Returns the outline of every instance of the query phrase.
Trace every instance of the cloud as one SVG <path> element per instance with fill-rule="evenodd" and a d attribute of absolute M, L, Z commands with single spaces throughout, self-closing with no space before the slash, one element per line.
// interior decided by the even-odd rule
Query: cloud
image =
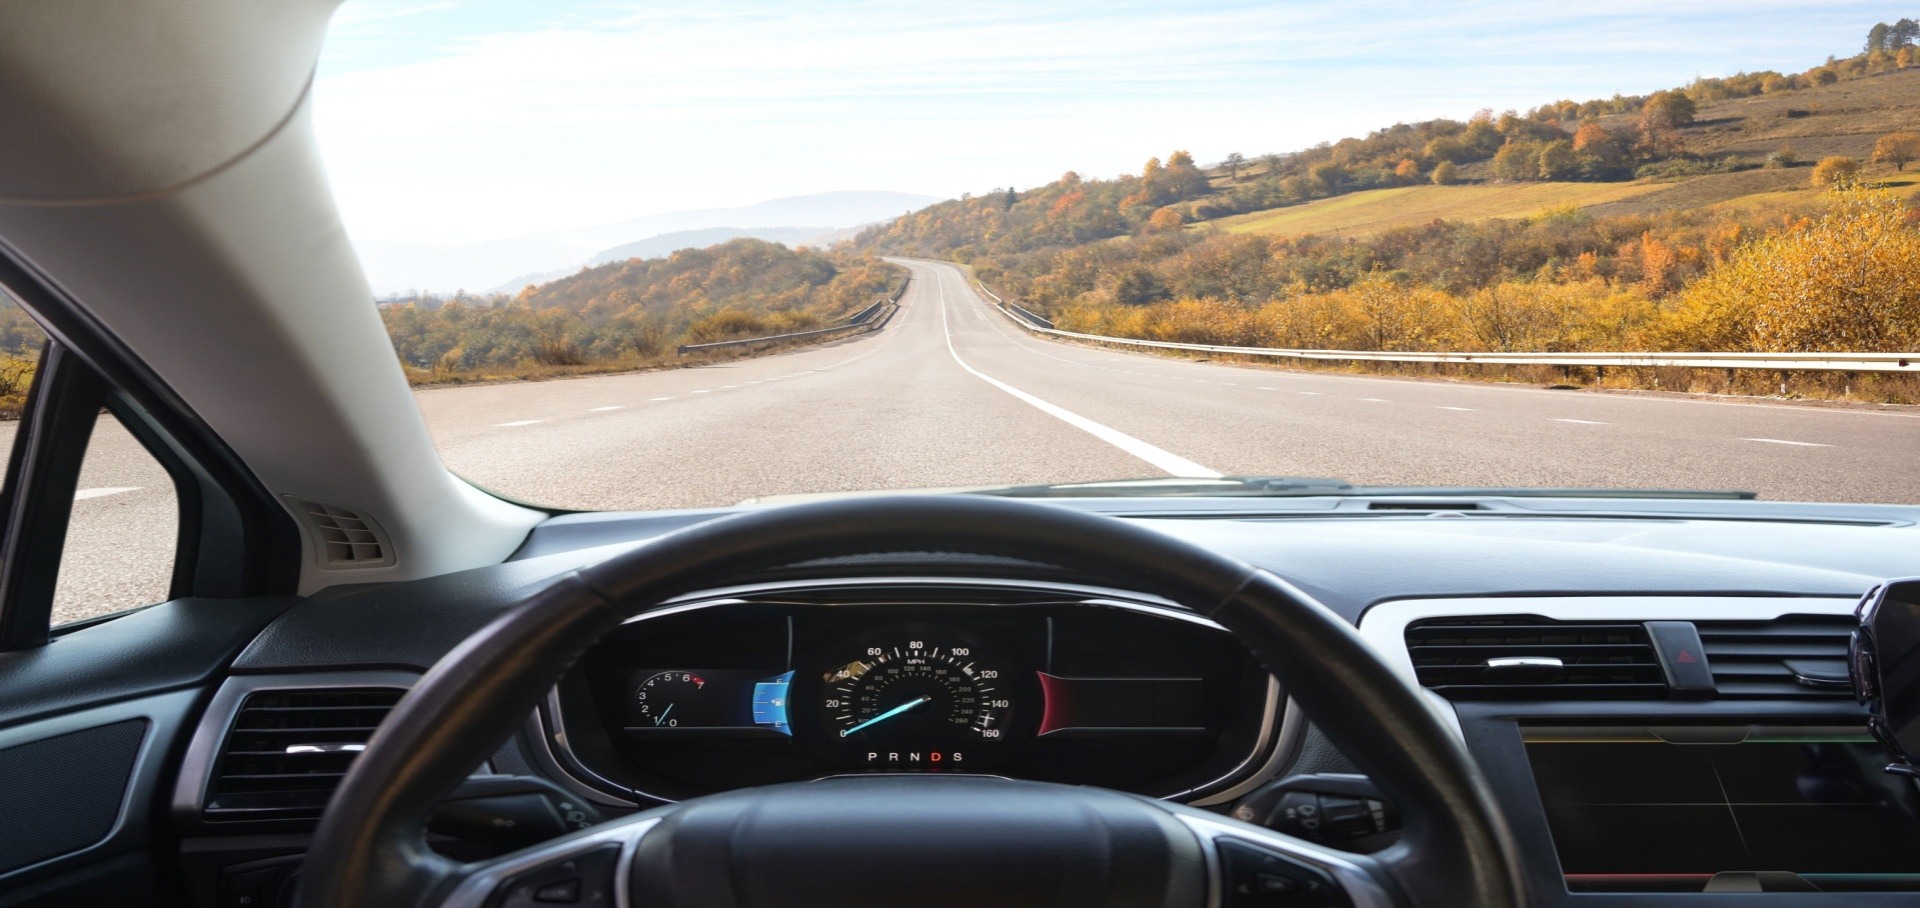
<path fill-rule="evenodd" d="M 470 239 L 828 189 L 882 188 L 945 194 L 1043 182 L 1069 168 L 1098 175 L 1133 169 L 1148 155 L 1188 146 L 1204 160 L 1300 147 L 1400 121 L 1658 88 L 1706 73 L 1773 66 L 1801 68 L 1852 46 L 1882 9 L 1850 3 L 1811 13 L 1803 3 L 1618 2 L 1569 11 L 1513 0 L 1436 4 L 1348 2 L 1165 4 L 1130 2 L 765 4 L 718 0 L 700 3 L 529 5 L 390 3 L 337 22 L 315 91 L 321 138 L 337 190 L 355 235 L 424 240 Z"/>

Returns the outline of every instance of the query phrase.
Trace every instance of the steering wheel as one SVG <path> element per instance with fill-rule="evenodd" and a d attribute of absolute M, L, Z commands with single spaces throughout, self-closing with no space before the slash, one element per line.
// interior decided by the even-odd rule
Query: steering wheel
<path fill-rule="evenodd" d="M 1279 578 L 1228 557 L 1117 519 L 1006 498 L 898 496 L 840 500 L 748 512 L 680 530 L 548 584 L 449 652 L 403 698 L 347 773 L 314 835 L 297 897 L 302 907 L 548 905 L 571 894 L 583 904 L 704 906 L 915 905 L 1141 905 L 1279 904 L 1521 907 L 1528 904 L 1515 844 L 1476 764 L 1421 694 L 1382 663 L 1345 620 Z M 650 810 L 483 863 L 461 864 L 429 850 L 423 829 L 435 806 L 507 738 L 586 649 L 617 624 L 683 594 L 719 586 L 757 569 L 852 553 L 929 551 L 1017 557 L 1094 573 L 1184 605 L 1228 628 L 1255 654 L 1328 737 L 1396 803 L 1406 823 L 1401 841 L 1369 857 L 1339 852 L 1200 810 L 1100 789 L 979 777 L 855 777 L 744 788 Z"/>

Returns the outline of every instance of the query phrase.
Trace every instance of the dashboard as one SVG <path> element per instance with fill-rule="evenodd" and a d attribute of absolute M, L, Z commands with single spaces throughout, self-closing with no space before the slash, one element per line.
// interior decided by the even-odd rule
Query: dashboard
<path fill-rule="evenodd" d="M 1920 889 L 1920 790 L 1883 774 L 1859 704 L 1832 685 L 1859 594 L 1883 578 L 1920 574 L 1920 508 L 1735 502 L 1478 500 L 1430 502 L 1448 520 L 1346 500 L 1061 502 L 1127 519 L 1275 572 L 1348 620 L 1391 670 L 1425 689 L 1484 771 L 1515 833 L 1538 904 L 1602 907 L 1668 904 L 1678 896 L 1707 905 L 1911 905 Z M 552 781 L 612 818 L 657 804 L 766 783 L 866 773 L 967 773 L 1100 786 L 1175 800 L 1235 817 L 1273 779 L 1358 772 L 1324 735 L 1340 717 L 1305 717 L 1233 638 L 1192 612 L 1098 576 L 1039 563 L 928 552 L 838 557 L 746 575 L 620 626 L 590 650 L 480 771 Z M 148 742 L 119 766 L 127 798 L 161 801 L 190 904 L 218 904 L 241 883 L 283 885 L 350 750 L 302 746 L 368 740 L 386 709 L 436 661 L 549 582 L 716 512 L 556 516 L 504 564 L 405 583 L 347 587 L 303 599 L 167 603 L 61 637 L 49 654 L 89 668 L 54 672 L 47 660 L 0 665 L 12 706 L 0 748 L 57 740 L 78 730 L 145 724 Z M 1666 686 L 1666 632 L 1691 624 L 1710 685 Z M 153 829 L 132 820 L 90 849 L 12 875 L 40 878 L 143 843 Z M 235 759 L 265 739 L 285 775 L 268 778 Z M 1487 659 L 1562 660 L 1563 670 L 1503 669 L 1489 689 Z M 1593 669 L 1558 648 L 1572 642 L 1599 646 Z M 45 830 L 78 807 L 50 800 Z M 266 810 L 231 797 L 289 799 Z M 1645 657 L 1615 666 L 1623 641 Z M 311 730 L 276 717 L 313 714 Z"/>
<path fill-rule="evenodd" d="M 562 766 L 601 792 L 655 804 L 754 785 L 863 773 L 966 773 L 1099 786 L 1192 802 L 1231 794 L 1276 755 L 1282 698 L 1278 687 L 1239 643 L 1216 625 L 1170 604 L 1049 586 L 894 581 L 820 584 L 716 594 L 629 622 L 598 644 L 556 689 L 548 714 L 547 739 Z"/>

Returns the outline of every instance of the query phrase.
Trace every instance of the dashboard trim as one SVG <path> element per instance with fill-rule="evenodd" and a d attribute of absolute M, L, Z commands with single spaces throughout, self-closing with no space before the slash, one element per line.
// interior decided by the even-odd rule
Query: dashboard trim
<path fill-rule="evenodd" d="M 1223 626 L 1162 597 L 1084 585 L 1044 581 L 908 576 L 806 579 L 724 587 L 686 594 L 667 601 L 662 607 L 625 619 L 623 625 L 720 606 L 751 604 L 782 604 L 781 595 L 804 591 L 859 590 L 893 587 L 934 589 L 955 587 L 1059 595 L 1062 599 L 1045 603 L 980 603 L 986 607 L 1019 608 L 1037 604 L 1056 605 L 1068 604 L 1122 609 L 1226 631 Z M 1205 806 L 1227 803 L 1272 779 L 1303 743 L 1306 722 L 1274 678 L 1269 677 L 1263 715 L 1254 748 L 1230 770 L 1214 780 L 1163 796 L 1162 800 Z M 678 803 L 675 799 L 613 782 L 592 771 L 573 750 L 566 735 L 558 684 L 549 691 L 543 709 L 538 711 L 540 755 L 578 793 L 606 798 L 614 792 L 629 792 L 641 800 L 620 802 L 637 806 Z M 786 604 L 819 605 L 815 601 Z"/>

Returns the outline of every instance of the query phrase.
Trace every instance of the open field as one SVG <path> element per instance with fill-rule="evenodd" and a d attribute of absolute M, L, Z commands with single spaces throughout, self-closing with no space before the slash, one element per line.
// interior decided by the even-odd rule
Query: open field
<path fill-rule="evenodd" d="M 1553 208 L 1570 206 L 1580 208 L 1623 200 L 1671 188 L 1668 184 L 1646 182 L 1614 183 L 1546 182 L 1443 186 L 1430 185 L 1387 188 L 1343 195 L 1298 205 L 1228 217 L 1196 225 L 1196 229 L 1216 228 L 1235 233 L 1280 234 L 1288 235 L 1334 233 L 1351 236 L 1363 236 L 1397 227 L 1416 226 L 1440 219 L 1460 221 L 1528 217 Z"/>

